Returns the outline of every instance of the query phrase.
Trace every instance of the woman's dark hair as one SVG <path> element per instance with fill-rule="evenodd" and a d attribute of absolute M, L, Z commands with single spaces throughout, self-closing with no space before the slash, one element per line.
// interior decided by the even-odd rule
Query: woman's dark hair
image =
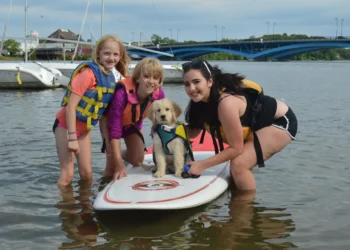
<path fill-rule="evenodd" d="M 199 70 L 205 79 L 208 80 L 213 79 L 213 84 L 210 90 L 210 95 L 208 103 L 200 102 L 194 102 L 190 100 L 185 112 L 185 119 L 188 124 L 189 128 L 195 128 L 202 129 L 205 123 L 212 125 L 219 123 L 218 116 L 218 109 L 219 99 L 222 91 L 233 94 L 243 94 L 242 87 L 244 88 L 243 82 L 244 76 L 237 74 L 223 73 L 221 69 L 216 66 L 211 66 L 207 61 L 203 60 L 197 60 L 189 62 L 183 64 L 182 67 L 185 75 L 190 69 L 195 69 Z"/>

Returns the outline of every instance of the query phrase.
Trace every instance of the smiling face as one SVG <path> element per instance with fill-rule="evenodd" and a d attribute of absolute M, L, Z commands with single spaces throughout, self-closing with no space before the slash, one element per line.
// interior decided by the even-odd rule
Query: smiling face
<path fill-rule="evenodd" d="M 208 80 L 203 76 L 200 70 L 196 69 L 190 69 L 184 74 L 183 79 L 184 77 L 185 90 L 186 94 L 190 97 L 192 101 L 197 102 L 203 101 L 204 102 L 208 102 L 210 94 L 210 90 L 212 85 L 212 77 Z"/>
<path fill-rule="evenodd" d="M 138 90 L 141 96 L 142 95 L 149 95 L 153 93 L 153 91 L 154 91 L 160 88 L 162 84 L 161 81 L 161 76 L 152 72 L 150 72 L 147 68 L 147 67 L 142 68 L 142 69 L 138 79 L 137 78 L 137 82 L 139 85 Z"/>
<path fill-rule="evenodd" d="M 104 68 L 107 71 L 109 71 L 116 66 L 119 61 L 121 57 L 120 47 L 118 43 L 114 41 L 110 40 L 106 40 L 102 47 L 101 48 L 98 53 L 98 58 L 100 63 Z"/>

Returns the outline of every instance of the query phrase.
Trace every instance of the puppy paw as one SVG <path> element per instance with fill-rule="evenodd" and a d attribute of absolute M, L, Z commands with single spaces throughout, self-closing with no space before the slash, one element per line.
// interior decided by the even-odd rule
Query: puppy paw
<path fill-rule="evenodd" d="M 175 172 L 175 176 L 179 178 L 182 178 L 182 172 L 180 171 L 181 172 L 177 172 L 179 171 Z"/>
<path fill-rule="evenodd" d="M 157 171 L 155 174 L 155 177 L 160 178 L 166 175 L 165 174 L 165 173 L 161 171 Z"/>

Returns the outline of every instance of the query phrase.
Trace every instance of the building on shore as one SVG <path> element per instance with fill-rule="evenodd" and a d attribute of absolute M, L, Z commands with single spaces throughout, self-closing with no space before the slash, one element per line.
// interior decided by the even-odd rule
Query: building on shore
<path fill-rule="evenodd" d="M 67 42 L 66 44 L 63 40 L 69 40 L 78 41 L 79 36 L 71 31 L 66 29 L 58 29 L 50 35 L 49 34 L 48 38 L 62 39 L 62 41 L 40 40 L 35 52 L 37 59 L 42 60 L 54 60 L 63 59 L 73 56 L 75 49 L 77 43 L 71 43 Z M 79 56 L 91 55 L 93 49 L 92 45 L 78 44 L 77 53 L 78 57 Z M 79 41 L 85 42 L 81 37 Z"/>

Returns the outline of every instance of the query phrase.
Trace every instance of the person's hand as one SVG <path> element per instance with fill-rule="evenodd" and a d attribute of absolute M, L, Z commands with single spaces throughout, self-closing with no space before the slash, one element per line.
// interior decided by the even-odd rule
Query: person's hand
<path fill-rule="evenodd" d="M 68 149 L 71 153 L 72 152 L 76 154 L 79 154 L 80 150 L 78 141 L 76 140 L 72 141 L 68 141 Z"/>
<path fill-rule="evenodd" d="M 116 167 L 114 175 L 114 180 L 118 180 L 122 178 L 127 176 L 127 173 L 126 168 L 124 164 L 120 164 L 120 165 Z"/>
<path fill-rule="evenodd" d="M 186 172 L 190 175 L 194 175 L 198 176 L 201 175 L 205 168 L 204 169 L 204 165 L 203 161 L 191 161 L 193 162 L 188 162 L 185 164 L 190 166 L 190 169 Z"/>

